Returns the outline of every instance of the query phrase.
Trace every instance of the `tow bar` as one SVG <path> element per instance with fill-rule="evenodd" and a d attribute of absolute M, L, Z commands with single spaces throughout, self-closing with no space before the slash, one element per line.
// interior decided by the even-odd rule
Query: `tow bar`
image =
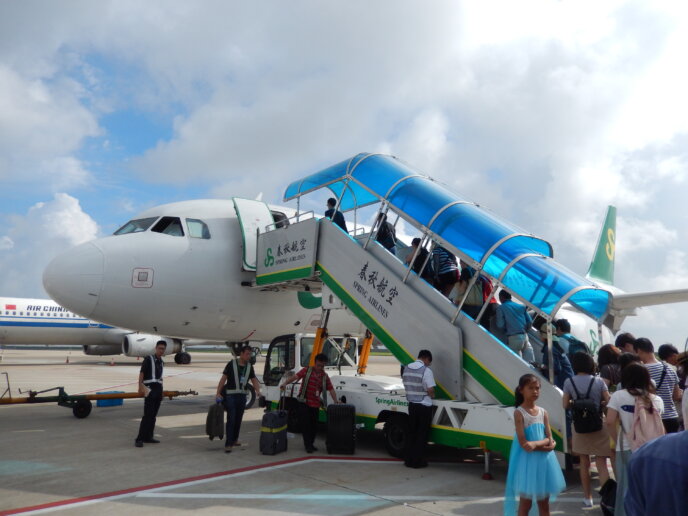
<path fill-rule="evenodd" d="M 7 383 L 8 387 L 0 398 L 0 405 L 19 404 L 48 403 L 56 403 L 60 406 L 72 409 L 73 415 L 77 418 L 82 419 L 88 417 L 92 409 L 91 400 L 144 398 L 144 395 L 137 392 L 119 393 L 86 394 L 82 395 L 69 395 L 65 392 L 64 387 L 56 387 L 40 391 L 35 391 L 31 390 L 23 392 L 19 391 L 22 394 L 28 394 L 28 396 L 20 397 L 12 397 L 9 387 L 9 378 L 6 373 L 2 373 L 7 376 Z M 179 396 L 194 395 L 198 395 L 198 392 L 191 390 L 186 391 L 163 391 L 163 396 L 171 399 Z M 57 390 L 59 394 L 52 396 L 39 396 L 37 395 Z M 5 394 L 10 394 L 6 399 Z"/>

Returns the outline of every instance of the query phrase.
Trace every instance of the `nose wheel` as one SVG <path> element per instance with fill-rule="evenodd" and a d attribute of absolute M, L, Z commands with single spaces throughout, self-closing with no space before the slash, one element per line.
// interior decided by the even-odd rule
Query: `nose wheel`
<path fill-rule="evenodd" d="M 180 352 L 175 354 L 174 360 L 176 364 L 185 365 L 187 365 L 191 363 L 191 357 L 189 353 L 185 352 Z"/>

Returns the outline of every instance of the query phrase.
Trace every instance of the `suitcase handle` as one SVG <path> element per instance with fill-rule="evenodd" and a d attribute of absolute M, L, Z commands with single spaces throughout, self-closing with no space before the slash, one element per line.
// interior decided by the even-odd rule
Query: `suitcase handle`
<path fill-rule="evenodd" d="M 278 403 L 278 410 L 284 410 L 284 408 L 286 404 L 285 400 L 286 396 L 286 387 L 284 390 L 280 389 L 280 397 Z"/>

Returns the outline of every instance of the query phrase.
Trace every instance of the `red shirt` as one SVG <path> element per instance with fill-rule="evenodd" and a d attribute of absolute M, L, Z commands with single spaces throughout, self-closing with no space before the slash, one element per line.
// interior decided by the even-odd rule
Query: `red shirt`
<path fill-rule="evenodd" d="M 306 404 L 311 407 L 320 407 L 320 397 L 322 393 L 323 375 L 326 379 L 326 390 L 334 389 L 329 378 L 329 377 L 325 371 L 319 373 L 314 367 L 310 376 L 308 385 L 306 387 Z M 308 368 L 304 366 L 296 375 L 296 377 L 302 380 L 305 378 Z"/>

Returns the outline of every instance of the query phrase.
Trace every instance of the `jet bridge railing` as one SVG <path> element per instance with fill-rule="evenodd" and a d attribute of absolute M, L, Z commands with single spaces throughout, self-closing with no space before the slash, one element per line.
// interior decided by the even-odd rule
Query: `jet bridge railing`
<path fill-rule="evenodd" d="M 552 247 L 546 240 L 524 231 L 475 204 L 462 198 L 428 176 L 419 173 L 396 157 L 373 153 L 362 153 L 290 184 L 285 191 L 284 200 L 298 199 L 306 193 L 325 187 L 337 195 L 342 212 L 382 202 L 382 213 L 390 208 L 419 231 L 463 259 L 470 266 L 492 279 L 500 275 L 506 265 L 519 255 L 530 252 L 542 254 L 544 262 L 524 261 L 514 268 L 514 272 L 506 276 L 501 286 L 526 301 L 530 307 L 545 316 L 553 317 L 552 310 L 556 304 L 549 297 L 562 297 L 574 288 L 584 287 L 569 297 L 570 303 L 598 321 L 604 320 L 609 307 L 609 294 L 552 261 Z M 538 288 L 538 282 L 549 287 L 548 295 L 542 299 L 534 289 Z M 585 289 L 592 291 L 584 294 Z"/>

